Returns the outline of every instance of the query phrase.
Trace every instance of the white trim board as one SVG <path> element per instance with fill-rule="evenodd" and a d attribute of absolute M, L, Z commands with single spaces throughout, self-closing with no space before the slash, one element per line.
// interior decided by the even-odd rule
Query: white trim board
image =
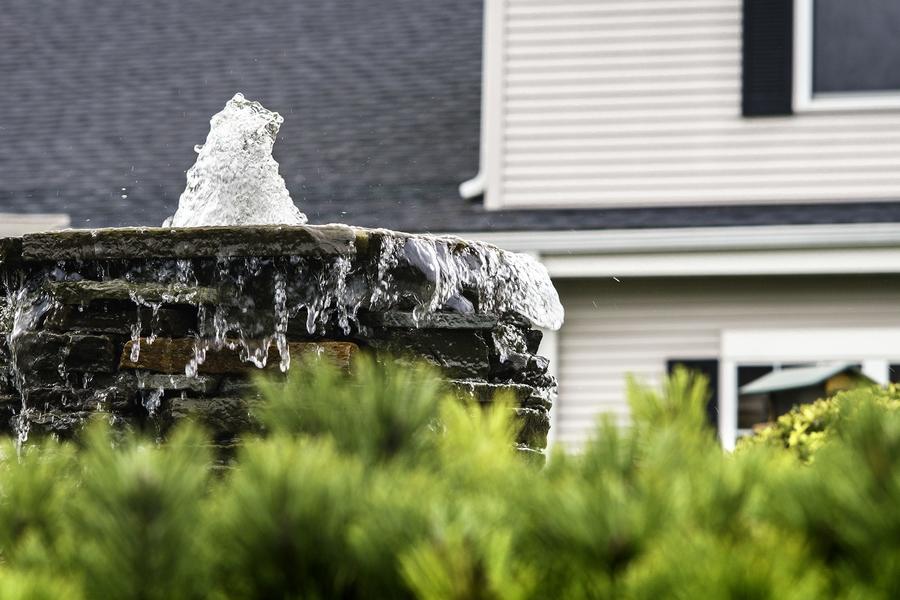
<path fill-rule="evenodd" d="M 883 274 L 900 273 L 900 248 L 823 250 L 706 252 L 656 254 L 604 255 L 542 255 L 541 259 L 552 278 L 609 277 L 654 277 L 755 275 L 858 274 Z"/>

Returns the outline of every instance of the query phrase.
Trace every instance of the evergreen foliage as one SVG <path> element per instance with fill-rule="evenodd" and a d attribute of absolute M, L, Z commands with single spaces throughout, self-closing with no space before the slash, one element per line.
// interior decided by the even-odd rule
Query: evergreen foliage
<path fill-rule="evenodd" d="M 895 597 L 900 581 L 900 414 L 893 409 L 895 391 L 862 390 L 840 396 L 827 411 L 826 435 L 816 442 L 813 461 L 773 434 L 730 454 L 722 452 L 704 421 L 705 382 L 679 370 L 658 392 L 634 382 L 628 385 L 635 425 L 624 429 L 605 421 L 578 455 L 554 451 L 544 467 L 526 459 L 514 446 L 516 427 L 502 398 L 494 408 L 464 405 L 446 395 L 432 372 L 423 367 L 382 368 L 362 361 L 350 375 L 308 363 L 284 381 L 260 381 L 265 399 L 258 409 L 266 430 L 244 440 L 231 467 L 217 470 L 206 438 L 194 426 L 184 426 L 161 444 L 136 436 L 116 436 L 98 422 L 77 445 L 48 441 L 18 450 L 11 440 L 0 448 L 0 599 L 86 598 L 422 598 L 427 599 L 660 598 L 859 599 Z"/>

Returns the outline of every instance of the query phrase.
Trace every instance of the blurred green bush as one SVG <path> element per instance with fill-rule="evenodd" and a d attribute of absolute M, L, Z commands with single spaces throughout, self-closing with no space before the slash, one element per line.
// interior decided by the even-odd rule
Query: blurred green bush
<path fill-rule="evenodd" d="M 266 433 L 245 439 L 231 468 L 218 470 L 204 434 L 189 424 L 161 444 L 136 436 L 115 436 L 99 422 L 76 444 L 43 443 L 19 449 L 9 440 L 0 449 L 0 599 L 234 598 L 406 598 L 451 599 L 510 598 L 858 599 L 894 597 L 900 586 L 900 420 L 895 391 L 864 390 L 842 395 L 829 404 L 798 409 L 779 428 L 824 434 L 797 451 L 800 443 L 773 431 L 732 454 L 723 453 L 705 422 L 706 382 L 678 370 L 659 392 L 631 381 L 628 388 L 635 424 L 625 430 L 605 421 L 578 455 L 554 451 L 544 467 L 526 459 L 513 445 L 516 429 L 502 400 L 490 410 L 448 399 L 433 374 L 425 367 L 384 369 L 362 361 L 349 376 L 322 365 L 293 370 L 287 382 L 260 381 L 265 400 L 258 409 Z"/>

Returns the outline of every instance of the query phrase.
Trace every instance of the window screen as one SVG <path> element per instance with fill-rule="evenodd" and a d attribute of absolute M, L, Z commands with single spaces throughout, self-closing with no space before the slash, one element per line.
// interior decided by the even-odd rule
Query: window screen
<path fill-rule="evenodd" d="M 813 93 L 838 93 L 900 90 L 900 0 L 815 0 L 813 11 Z"/>

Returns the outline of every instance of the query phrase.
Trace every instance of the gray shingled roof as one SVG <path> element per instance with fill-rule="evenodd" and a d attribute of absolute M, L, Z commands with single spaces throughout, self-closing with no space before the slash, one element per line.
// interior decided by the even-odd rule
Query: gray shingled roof
<path fill-rule="evenodd" d="M 0 80 L 4 85 L 0 129 L 0 212 L 70 212 L 76 226 L 156 224 L 175 209 L 196 144 L 205 140 L 209 118 L 238 90 L 286 117 L 275 153 L 293 197 L 314 223 L 335 221 L 412 230 L 550 229 L 900 221 L 900 203 L 825 206 L 485 212 L 480 203 L 459 199 L 455 186 L 477 172 L 479 118 L 482 4 L 480 0 L 274 0 L 263 2 L 216 0 L 129 2 L 6 0 L 0 26 Z"/>

